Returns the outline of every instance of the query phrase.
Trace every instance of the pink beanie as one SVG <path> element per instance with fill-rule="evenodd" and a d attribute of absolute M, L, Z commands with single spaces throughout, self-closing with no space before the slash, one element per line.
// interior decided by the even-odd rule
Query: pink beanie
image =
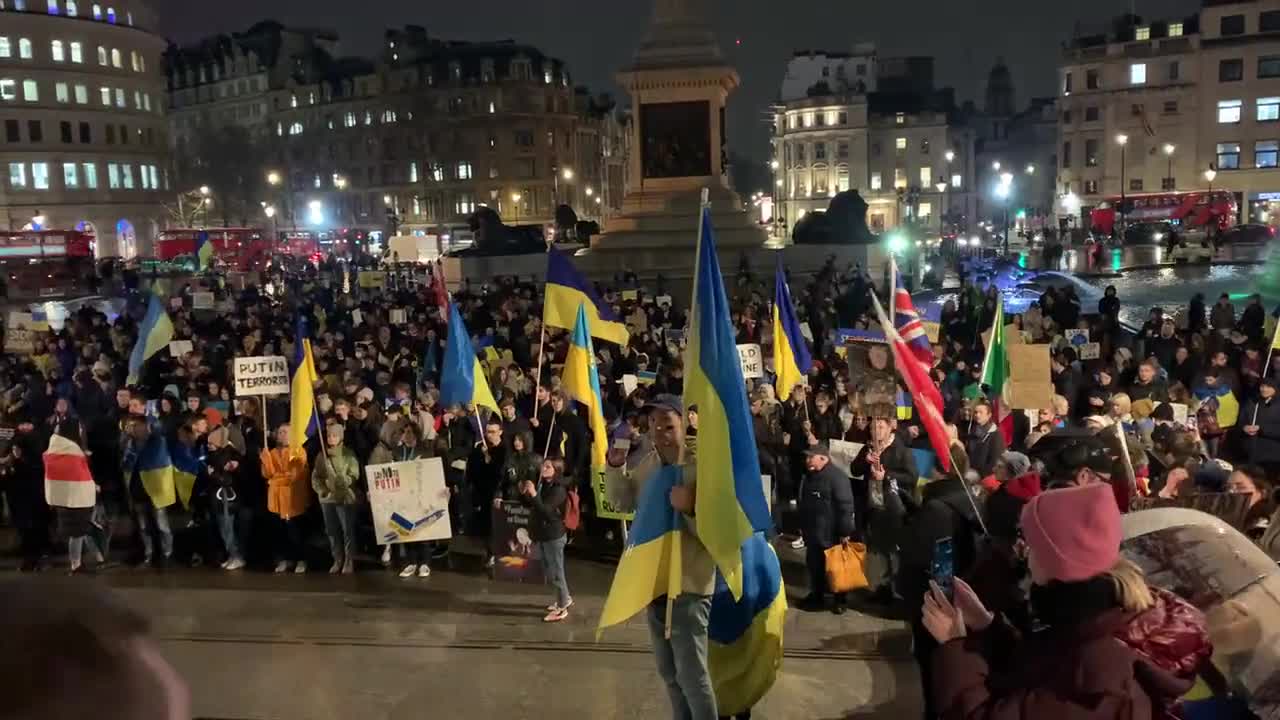
<path fill-rule="evenodd" d="M 1021 512 L 1021 526 L 1025 540 L 1035 558 L 1036 564 L 1050 579 L 1065 582 L 1078 582 L 1100 575 L 1111 569 L 1120 557 L 1119 547 L 1123 537 L 1121 517 L 1110 485 L 1103 483 L 1092 484 L 1044 492 L 1028 502 Z"/>

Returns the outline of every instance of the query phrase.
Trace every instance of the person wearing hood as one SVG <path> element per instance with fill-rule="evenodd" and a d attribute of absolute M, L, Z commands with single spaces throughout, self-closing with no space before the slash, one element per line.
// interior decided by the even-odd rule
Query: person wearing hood
<path fill-rule="evenodd" d="M 1137 567 L 1121 556 L 1122 520 L 1110 489 L 1100 483 L 1045 492 L 1029 501 L 1021 511 L 1021 527 L 1026 542 L 1032 585 L 1030 596 L 1032 611 L 1043 628 L 1025 637 L 986 608 L 969 585 L 957 577 L 952 600 L 934 584 L 923 602 L 923 625 L 941 646 L 934 653 L 931 684 L 942 717 L 1029 718 L 1121 718 L 1162 717 L 1195 682 L 1192 674 L 1173 671 L 1124 640 L 1136 615 L 1156 608 L 1162 593 L 1153 593 Z M 1181 633 L 1198 643 L 1178 658 L 1194 668 L 1209 658 L 1202 633 Z"/>
<path fill-rule="evenodd" d="M 360 466 L 355 454 L 343 444 L 345 428 L 333 422 L 325 427 L 326 452 L 317 458 L 311 477 L 312 486 L 321 504 L 325 528 L 334 561 L 329 574 L 353 574 L 355 564 L 355 533 L 357 490 L 360 474 Z"/>
<path fill-rule="evenodd" d="M 413 421 L 400 417 L 391 417 L 385 421 L 380 432 L 379 442 L 370 455 L 369 465 L 378 465 L 418 460 L 433 457 L 432 447 L 420 438 L 418 427 Z M 405 579 L 415 577 L 426 578 L 430 576 L 431 540 L 396 544 L 394 553 L 399 556 L 401 564 L 399 576 Z M 384 563 L 390 563 L 392 545 L 387 545 L 384 552 Z"/>

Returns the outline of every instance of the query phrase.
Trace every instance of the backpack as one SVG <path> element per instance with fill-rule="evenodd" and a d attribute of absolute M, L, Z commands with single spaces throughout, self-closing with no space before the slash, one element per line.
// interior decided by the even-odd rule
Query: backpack
<path fill-rule="evenodd" d="M 567 531 L 574 531 L 578 530 L 581 524 L 581 517 L 580 498 L 577 488 L 569 488 L 567 491 L 565 504 L 562 511 L 563 517 L 563 523 Z"/>

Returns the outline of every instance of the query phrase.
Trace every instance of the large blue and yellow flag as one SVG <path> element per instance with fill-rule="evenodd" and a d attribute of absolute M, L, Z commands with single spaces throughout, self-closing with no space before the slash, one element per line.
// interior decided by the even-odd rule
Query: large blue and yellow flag
<path fill-rule="evenodd" d="M 786 401 L 794 387 L 804 382 L 807 374 L 812 368 L 812 358 L 804 340 L 789 291 L 779 253 L 775 281 L 775 295 L 773 313 L 773 345 L 774 367 L 777 376 L 776 389 L 779 398 Z"/>
<path fill-rule="evenodd" d="M 644 484 L 637 500 L 635 516 L 627 538 L 627 545 L 619 562 L 599 619 L 597 637 L 605 628 L 625 622 L 643 610 L 656 599 L 665 595 L 668 599 L 668 612 L 671 602 L 681 593 L 682 581 L 681 529 L 684 519 L 672 506 L 669 499 L 672 489 L 682 483 L 684 468 L 672 465 L 659 467 Z"/>
<path fill-rule="evenodd" d="M 574 328 L 580 307 L 585 305 L 590 333 L 593 337 L 624 345 L 628 344 L 629 334 L 625 324 L 599 296 L 589 282 L 572 264 L 566 255 L 553 248 L 548 252 L 548 268 L 545 289 L 545 297 L 543 321 L 545 325 L 570 330 Z"/>
<path fill-rule="evenodd" d="M 211 263 L 214 253 L 214 247 L 207 231 L 199 231 L 196 236 L 196 241 L 195 254 L 197 265 L 197 272 L 203 271 L 208 269 Z"/>
<path fill-rule="evenodd" d="M 179 441 L 174 446 L 171 453 L 173 472 L 173 481 L 178 501 L 186 508 L 190 508 L 190 503 L 197 478 L 201 471 L 204 459 L 198 455 L 197 450 L 194 446 L 188 446 Z"/>
<path fill-rule="evenodd" d="M 605 467 L 609 439 L 604 419 L 602 397 L 595 357 L 589 331 L 585 305 L 580 306 L 562 376 L 562 387 L 569 395 L 587 407 L 587 422 L 592 434 L 591 468 L 596 469 Z"/>
<path fill-rule="evenodd" d="M 300 314 L 296 322 L 295 341 L 294 366 L 290 389 L 290 449 L 302 449 L 308 437 L 319 429 L 316 417 L 314 387 L 318 379 L 305 319 Z"/>
<path fill-rule="evenodd" d="M 731 314 L 720 271 L 709 208 L 703 209 L 697 254 L 694 291 L 690 314 L 683 400 L 686 407 L 697 405 L 699 415 L 696 502 L 697 534 L 715 562 L 735 600 L 742 598 L 743 572 L 742 545 L 755 533 L 770 530 L 771 520 L 762 485 L 760 467 Z"/>
<path fill-rule="evenodd" d="M 708 662 L 719 714 L 723 717 L 736 716 L 745 713 L 761 700 L 775 682 L 783 657 L 783 634 L 787 604 L 779 560 L 763 533 L 755 533 L 742 546 L 743 572 L 742 597 L 736 602 L 722 575 L 718 574 L 709 620 Z"/>
<path fill-rule="evenodd" d="M 174 328 L 161 299 L 158 295 L 151 294 L 146 314 L 139 328 L 138 338 L 129 359 L 127 384 L 135 384 L 140 378 L 142 368 L 147 359 L 168 346 L 174 335 Z"/>
<path fill-rule="evenodd" d="M 139 452 L 137 460 L 137 467 L 144 490 L 156 508 L 165 508 L 173 505 L 177 500 L 173 463 L 163 433 L 159 427 L 153 423 L 148 438 Z"/>
<path fill-rule="evenodd" d="M 479 359 L 472 343 L 469 332 L 455 303 L 451 303 L 446 346 L 444 354 L 440 393 L 440 401 L 444 408 L 456 404 L 465 406 L 471 404 L 490 408 L 496 413 L 499 409 L 489 386 Z"/>

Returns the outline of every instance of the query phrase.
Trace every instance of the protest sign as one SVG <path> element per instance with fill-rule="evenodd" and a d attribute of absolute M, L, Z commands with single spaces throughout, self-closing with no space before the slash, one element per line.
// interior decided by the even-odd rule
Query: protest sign
<path fill-rule="evenodd" d="M 831 461 L 847 475 L 851 475 L 851 465 L 863 448 L 864 444 L 840 440 L 833 440 L 829 441 L 829 446 Z"/>
<path fill-rule="evenodd" d="M 544 581 L 541 562 L 536 556 L 534 542 L 531 538 L 529 529 L 533 509 L 518 502 L 504 500 L 493 510 L 492 529 L 492 551 L 495 559 L 494 570 L 495 579 L 513 582 L 527 582 L 540 583 Z"/>
<path fill-rule="evenodd" d="M 801 322 L 799 325 L 799 329 L 802 337 L 811 343 L 814 342 L 814 337 L 810 326 L 808 322 Z"/>
<path fill-rule="evenodd" d="M 31 354 L 34 350 L 34 343 L 37 330 L 31 313 L 9 312 L 5 330 L 5 350 L 12 353 Z"/>
<path fill-rule="evenodd" d="M 622 290 L 621 297 L 623 301 L 638 301 L 638 290 Z"/>
<path fill-rule="evenodd" d="M 661 295 L 656 298 L 657 305 L 660 307 L 665 306 L 670 307 L 672 304 L 672 297 L 669 295 Z"/>
<path fill-rule="evenodd" d="M 353 326 L 358 326 L 362 324 L 363 320 L 363 315 L 360 309 L 353 309 L 351 312 L 352 322 Z"/>
<path fill-rule="evenodd" d="M 234 371 L 235 393 L 238 397 L 251 396 L 288 394 L 290 389 L 290 375 L 287 362 L 283 356 L 266 356 L 264 357 L 251 357 L 235 358 Z"/>
<path fill-rule="evenodd" d="M 367 466 L 369 497 L 377 543 L 385 545 L 447 539 L 453 536 L 448 510 L 450 493 L 445 484 L 443 462 L 438 457 L 422 460 Z"/>
<path fill-rule="evenodd" d="M 168 344 L 168 350 L 171 357 L 178 358 L 182 358 L 188 353 L 193 352 L 193 345 L 192 341 L 186 340 L 173 341 Z"/>
<path fill-rule="evenodd" d="M 1077 358 L 1081 360 L 1100 359 L 1100 343 L 1093 342 L 1076 345 Z"/>
<path fill-rule="evenodd" d="M 1069 345 L 1077 347 L 1090 343 L 1090 335 L 1088 329 L 1068 329 L 1064 331 L 1064 335 Z"/>
<path fill-rule="evenodd" d="M 1008 387 L 1010 403 L 1013 409 L 1039 409 L 1051 407 L 1054 388 L 1051 379 L 1051 372 L 1049 346 L 1042 344 L 1033 345 L 1015 344 L 1007 347 L 1010 370 L 1010 378 Z"/>
<path fill-rule="evenodd" d="M 756 344 L 745 344 L 737 346 L 740 357 L 742 372 L 744 379 L 763 378 L 763 358 L 760 346 Z"/>
<path fill-rule="evenodd" d="M 381 271 L 360 271 L 358 275 L 358 284 L 361 289 L 375 289 L 380 290 L 385 289 L 386 279 L 386 273 Z"/>
<path fill-rule="evenodd" d="M 390 310 L 389 315 L 389 322 L 394 325 L 402 325 L 407 323 L 407 310 L 400 308 Z"/>
<path fill-rule="evenodd" d="M 635 391 L 639 384 L 639 381 L 637 376 L 633 374 L 624 374 L 620 382 L 623 386 L 624 396 L 628 397 Z"/>
<path fill-rule="evenodd" d="M 198 310 L 213 310 L 215 305 L 215 300 L 214 293 L 205 291 L 203 292 L 193 292 L 191 296 L 193 309 Z"/>
<path fill-rule="evenodd" d="M 1180 425 L 1186 426 L 1189 414 L 1189 408 L 1187 404 L 1181 403 L 1169 403 L 1173 413 L 1173 418 L 1174 422 Z"/>
<path fill-rule="evenodd" d="M 606 487 L 605 472 L 596 472 L 595 481 L 593 488 L 595 496 L 598 517 L 605 519 L 630 521 L 634 519 L 634 512 L 623 512 L 608 501 Z"/>

